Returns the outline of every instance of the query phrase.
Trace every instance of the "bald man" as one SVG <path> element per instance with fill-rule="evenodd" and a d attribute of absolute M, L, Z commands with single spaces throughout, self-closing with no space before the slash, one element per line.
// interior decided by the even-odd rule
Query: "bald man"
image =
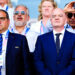
<path fill-rule="evenodd" d="M 57 8 L 53 10 L 51 17 L 51 22 L 53 27 L 53 31 L 45 34 L 38 37 L 35 49 L 34 56 L 34 60 L 35 68 L 37 72 L 37 75 L 75 75 L 74 70 L 75 72 L 75 35 L 71 33 L 66 30 L 65 31 L 64 25 L 65 25 L 67 21 L 66 16 L 63 10 L 58 8 Z"/>

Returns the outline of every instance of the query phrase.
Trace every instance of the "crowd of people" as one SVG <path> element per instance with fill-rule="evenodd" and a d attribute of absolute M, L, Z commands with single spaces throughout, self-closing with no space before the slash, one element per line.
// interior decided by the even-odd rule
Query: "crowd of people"
<path fill-rule="evenodd" d="M 58 6 L 54 0 L 42 0 L 38 8 L 39 13 L 38 20 L 36 23 L 30 25 L 28 22 L 30 20 L 29 9 L 24 5 L 17 5 L 14 9 L 10 0 L 0 0 L 0 75 L 75 75 L 75 1 L 70 2 L 63 8 L 65 9 L 58 8 Z"/>

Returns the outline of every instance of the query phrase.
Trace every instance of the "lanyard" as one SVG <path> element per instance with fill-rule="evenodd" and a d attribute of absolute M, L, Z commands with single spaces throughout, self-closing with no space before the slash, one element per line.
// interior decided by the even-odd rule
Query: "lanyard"
<path fill-rule="evenodd" d="M 8 11 L 8 7 L 9 8 L 7 5 L 5 10 Z"/>
<path fill-rule="evenodd" d="M 27 33 L 30 29 L 31 28 L 27 27 L 26 28 L 25 34 L 27 34 Z"/>
<path fill-rule="evenodd" d="M 41 20 L 41 25 L 40 34 L 44 34 L 44 33 L 48 32 L 47 28 L 45 27 L 44 26 Z"/>
<path fill-rule="evenodd" d="M 5 39 L 8 39 L 9 31 L 8 29 L 5 37 Z"/>

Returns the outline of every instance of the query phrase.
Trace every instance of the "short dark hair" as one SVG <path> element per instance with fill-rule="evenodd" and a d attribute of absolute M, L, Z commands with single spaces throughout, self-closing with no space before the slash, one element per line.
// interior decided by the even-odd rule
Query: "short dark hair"
<path fill-rule="evenodd" d="M 6 17 L 9 21 L 9 15 L 7 11 L 0 9 L 0 12 L 4 12 L 6 15 Z"/>

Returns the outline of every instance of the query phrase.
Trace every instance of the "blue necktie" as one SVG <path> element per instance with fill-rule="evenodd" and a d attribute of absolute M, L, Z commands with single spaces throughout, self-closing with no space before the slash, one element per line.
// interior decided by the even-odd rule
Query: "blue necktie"
<path fill-rule="evenodd" d="M 3 39 L 2 38 L 2 34 L 0 34 L 0 56 L 2 53 L 2 43 Z M 1 75 L 1 67 L 3 66 L 0 66 L 0 75 Z"/>
<path fill-rule="evenodd" d="M 2 53 L 2 34 L 0 34 L 0 56 Z"/>
<path fill-rule="evenodd" d="M 56 44 L 57 56 L 59 54 L 60 46 L 60 41 L 59 36 L 62 34 L 60 33 L 54 35 L 56 35 Z"/>

